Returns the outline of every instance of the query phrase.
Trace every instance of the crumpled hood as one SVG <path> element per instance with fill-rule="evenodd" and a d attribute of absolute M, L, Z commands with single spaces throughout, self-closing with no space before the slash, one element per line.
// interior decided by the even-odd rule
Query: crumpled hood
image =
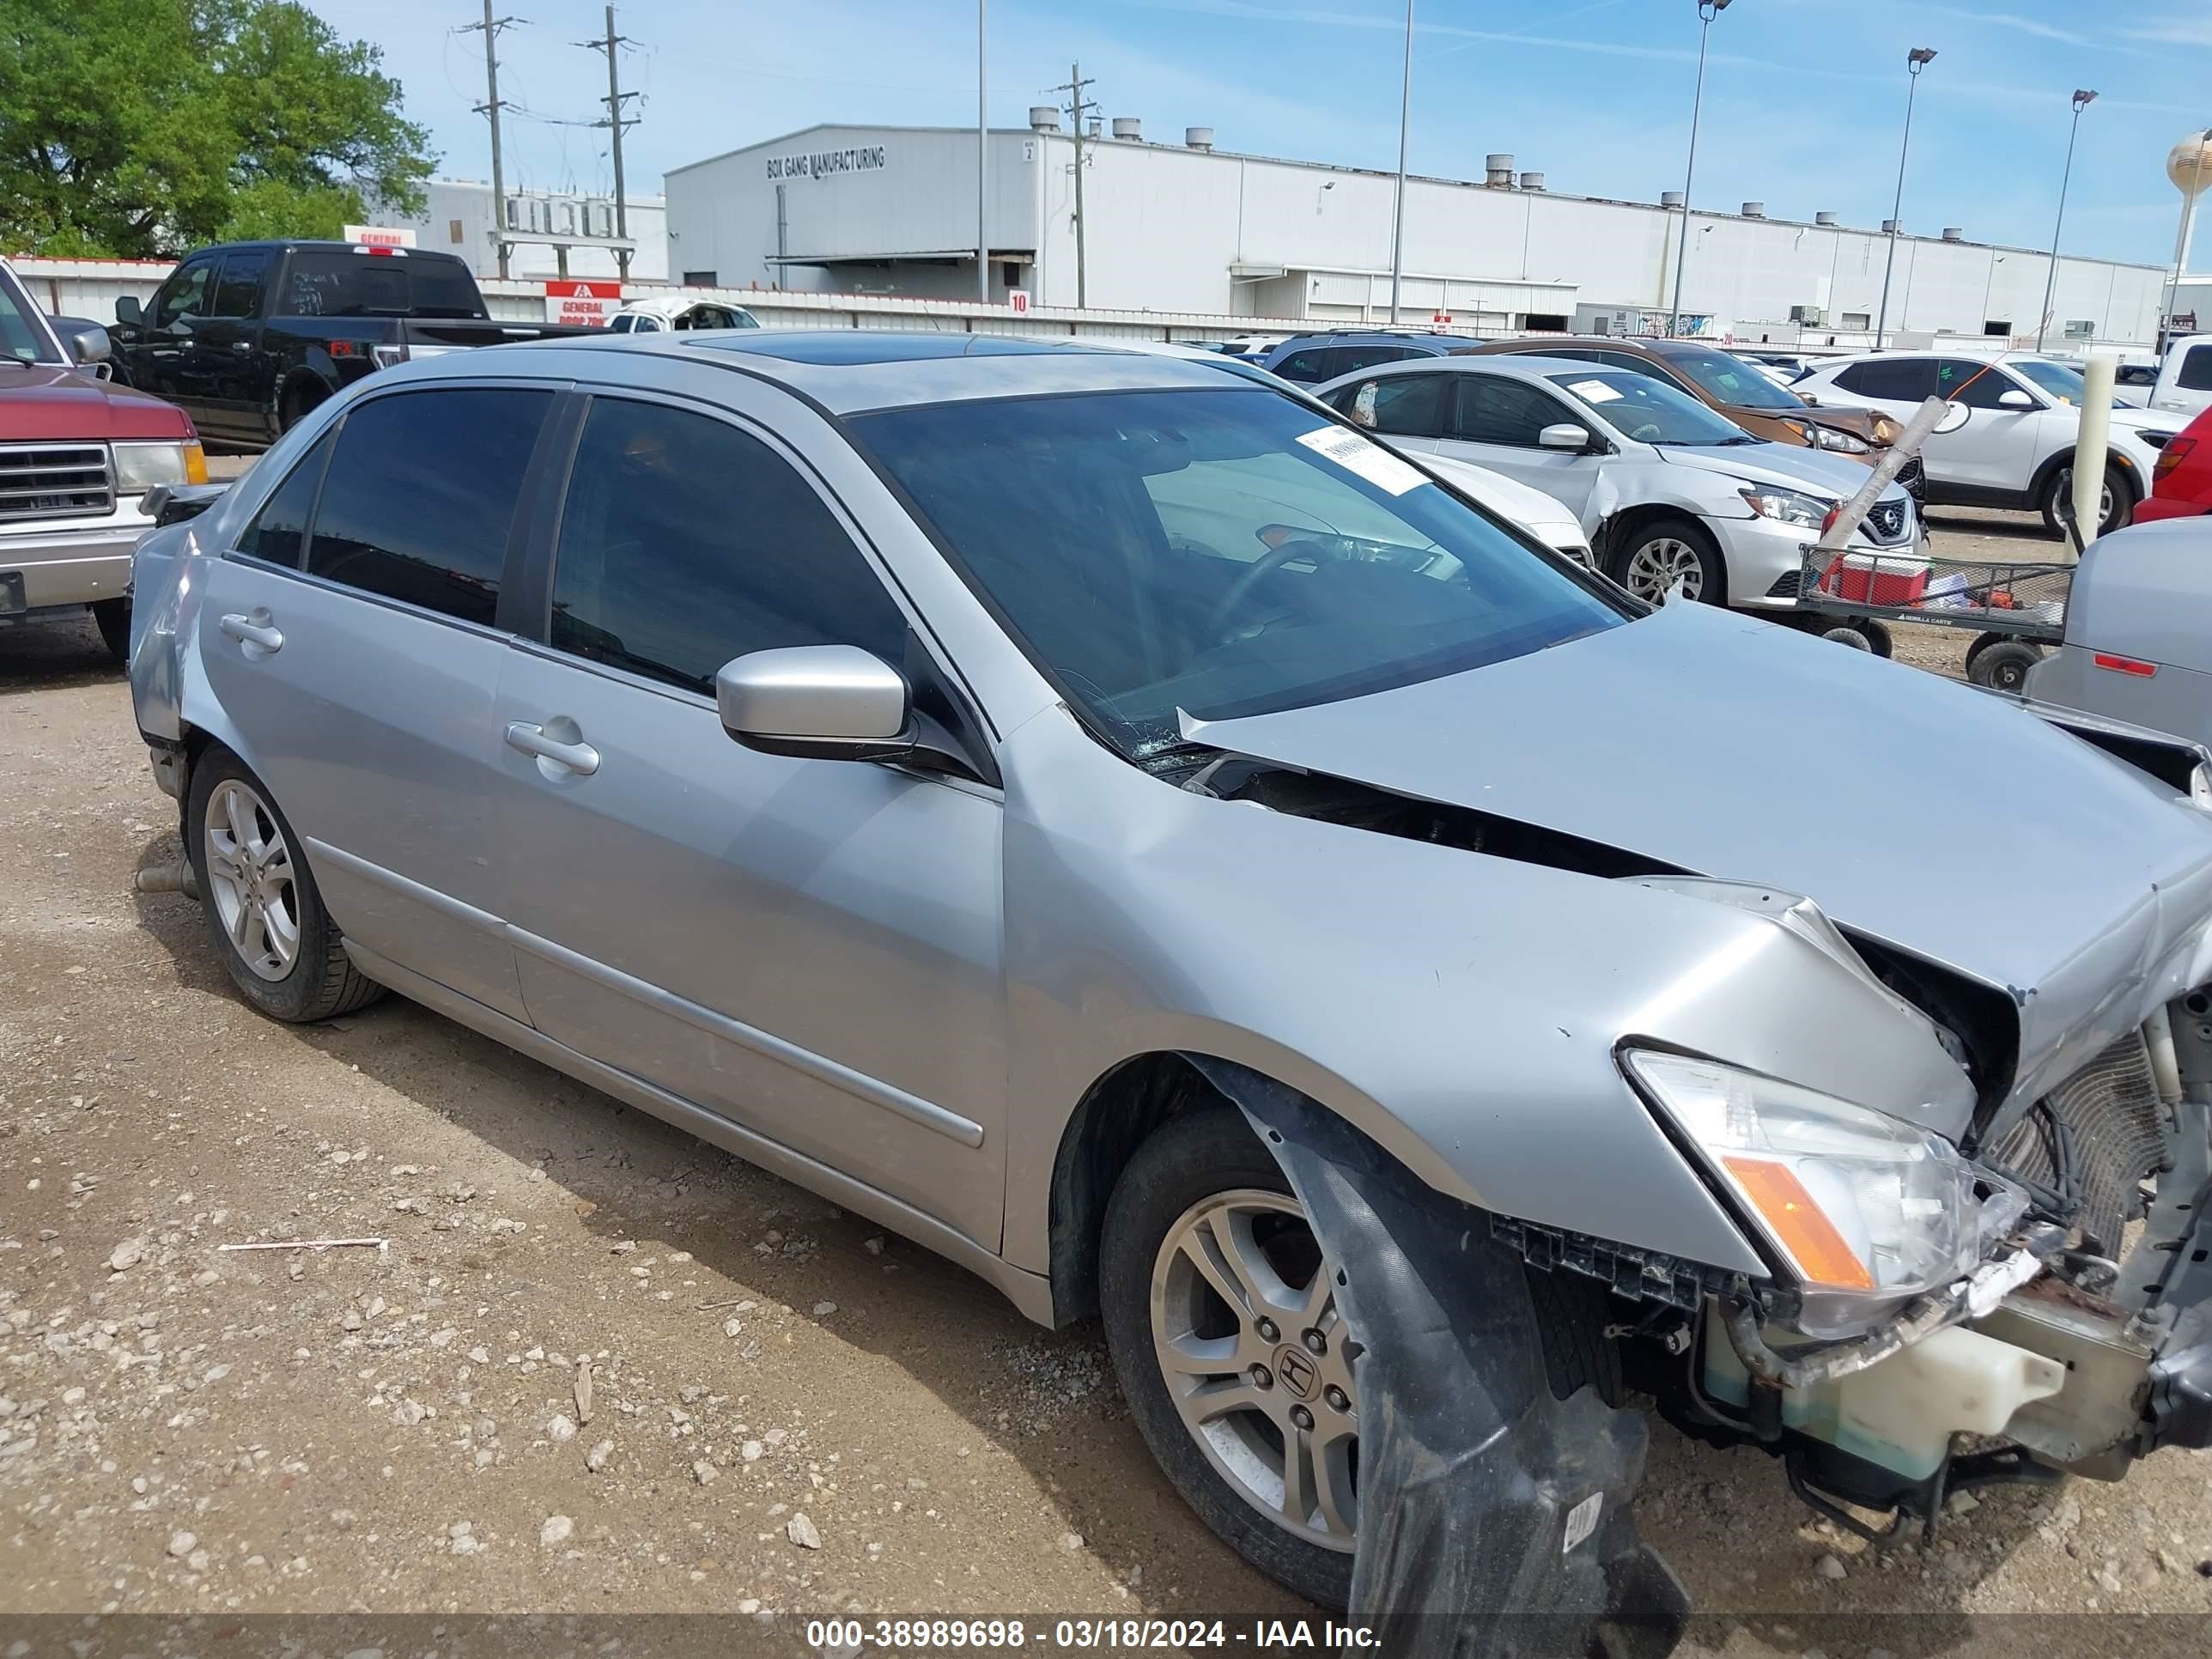
<path fill-rule="evenodd" d="M 1868 470 L 1863 462 L 1826 452 L 1767 441 L 1758 446 L 1699 447 L 1662 447 L 1655 451 L 1670 464 L 1707 471 L 1728 477 L 1802 491 L 1809 486 L 1839 500 L 1847 500 L 1866 484 Z M 1882 499 L 1905 494 L 1894 482 L 1882 492 Z"/>
<path fill-rule="evenodd" d="M 2212 977 L 2212 816 L 2012 702 L 1763 622 L 1701 605 L 1675 605 L 1626 625 L 1490 667 L 1358 698 L 1244 719 L 1184 722 L 1188 736 L 1209 745 L 1570 833 L 1696 872 L 1777 886 L 1813 898 L 1837 923 L 2008 991 L 2020 1015 L 2019 1065 L 2007 1103 L 2015 1109 L 2073 1073 L 2162 1001 Z M 1602 972 L 1603 941 L 1592 939 L 1593 972 Z"/>

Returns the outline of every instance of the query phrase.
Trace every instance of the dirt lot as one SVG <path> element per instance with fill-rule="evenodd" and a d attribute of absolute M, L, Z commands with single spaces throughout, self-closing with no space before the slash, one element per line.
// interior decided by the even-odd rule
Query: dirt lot
<path fill-rule="evenodd" d="M 964 1274 L 802 1193 L 395 998 L 316 1030 L 270 1024 L 234 999 L 190 901 L 133 894 L 134 868 L 175 856 L 174 808 L 150 783 L 122 683 L 88 624 L 0 631 L 0 1613 L 501 1611 L 1308 1613 L 1242 1566 L 1189 1516 L 1156 1473 L 1118 1399 L 1095 1328 L 1042 1334 Z M 1960 1613 L 2122 1611 L 2191 1616 L 2129 1626 L 2139 1650 L 2197 1651 L 2212 1603 L 2212 1456 L 2163 1452 L 2124 1485 L 2001 1489 L 1962 1502 L 1938 1545 L 1871 1545 L 1812 1519 L 1764 1456 L 1706 1450 L 1656 1425 L 1642 1521 L 1708 1613 L 1733 1615 L 1700 1638 L 1733 1652 L 1866 1651 L 1826 1634 L 1838 1613 L 1888 1612 L 1947 1650 L 1984 1645 Z M 222 1243 L 377 1236 L 390 1248 L 221 1252 Z M 1940 528 L 1954 546 L 1990 528 L 1950 514 Z M 1944 639 L 1906 647 L 1940 665 Z"/>

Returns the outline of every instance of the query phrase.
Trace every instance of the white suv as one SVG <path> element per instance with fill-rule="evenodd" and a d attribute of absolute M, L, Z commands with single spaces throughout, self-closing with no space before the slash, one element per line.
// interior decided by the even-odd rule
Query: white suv
<path fill-rule="evenodd" d="M 2053 534 L 2062 532 L 2061 503 L 2071 496 L 2073 455 L 2085 382 L 2077 368 L 2053 357 L 2015 356 L 1997 360 L 1931 351 L 1861 355 L 1823 362 L 1792 387 L 1814 404 L 1876 409 L 1905 420 L 1932 394 L 1956 403 L 1960 410 L 1926 441 L 1923 452 L 1926 499 L 1929 503 L 2037 509 Z M 2112 414 L 2100 532 L 2129 523 L 2136 503 L 2148 495 L 2159 450 L 2178 428 L 2171 415 L 2115 405 Z"/>

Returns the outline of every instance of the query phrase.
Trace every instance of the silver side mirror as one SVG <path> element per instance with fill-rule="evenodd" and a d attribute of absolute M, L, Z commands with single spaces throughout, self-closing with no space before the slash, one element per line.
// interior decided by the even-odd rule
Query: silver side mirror
<path fill-rule="evenodd" d="M 2033 409 L 2037 406 L 2035 399 L 2027 392 L 2018 387 L 2011 387 L 2002 392 L 1996 400 L 2001 407 L 2014 410 Z"/>
<path fill-rule="evenodd" d="M 914 747 L 910 688 L 901 672 L 866 651 L 845 644 L 776 648 L 748 653 L 726 663 L 714 678 L 718 709 L 723 726 L 735 741 L 763 752 L 808 758 L 878 760 L 901 758 Z"/>
<path fill-rule="evenodd" d="M 56 317 L 50 319 L 67 351 L 76 365 L 94 370 L 98 378 L 105 378 L 112 351 L 106 327 L 93 320 L 71 317 Z"/>
<path fill-rule="evenodd" d="M 1577 451 L 1586 450 L 1591 442 L 1589 429 L 1580 424 L 1563 422 L 1545 426 L 1539 434 L 1539 446 L 1544 448 Z"/>

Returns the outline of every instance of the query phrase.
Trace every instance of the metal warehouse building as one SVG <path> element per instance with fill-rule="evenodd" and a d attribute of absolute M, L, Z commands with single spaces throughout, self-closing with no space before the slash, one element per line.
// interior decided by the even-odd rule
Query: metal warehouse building
<path fill-rule="evenodd" d="M 1216 150 L 1210 129 L 1188 129 L 1180 144 L 1149 142 L 1132 118 L 1085 140 L 1083 251 L 1079 270 L 1074 137 L 1041 108 L 1029 130 L 990 132 L 988 228 L 994 299 L 1023 289 L 1036 304 L 1348 323 L 1389 316 L 1394 174 Z M 976 133 L 963 129 L 817 125 L 672 171 L 665 178 L 672 274 L 688 283 L 972 299 L 976 294 Z M 1682 216 L 1670 206 L 1558 194 L 1508 155 L 1492 155 L 1483 180 L 1411 178 L 1407 192 L 1401 317 L 1419 325 L 1444 313 L 1461 329 L 1644 331 L 1666 325 Z M 1739 212 L 1693 212 L 1683 288 L 1685 330 L 1781 343 L 1858 344 L 1869 339 L 1881 296 L 1887 240 L 1880 229 L 1772 217 L 1750 202 Z M 1888 316 L 1891 331 L 2033 337 L 2050 263 L 2045 252 L 1977 243 L 1948 228 L 1939 237 L 1900 237 Z M 2164 273 L 2160 267 L 2069 257 L 2060 261 L 2049 344 L 2144 343 L 2154 338 Z"/>

